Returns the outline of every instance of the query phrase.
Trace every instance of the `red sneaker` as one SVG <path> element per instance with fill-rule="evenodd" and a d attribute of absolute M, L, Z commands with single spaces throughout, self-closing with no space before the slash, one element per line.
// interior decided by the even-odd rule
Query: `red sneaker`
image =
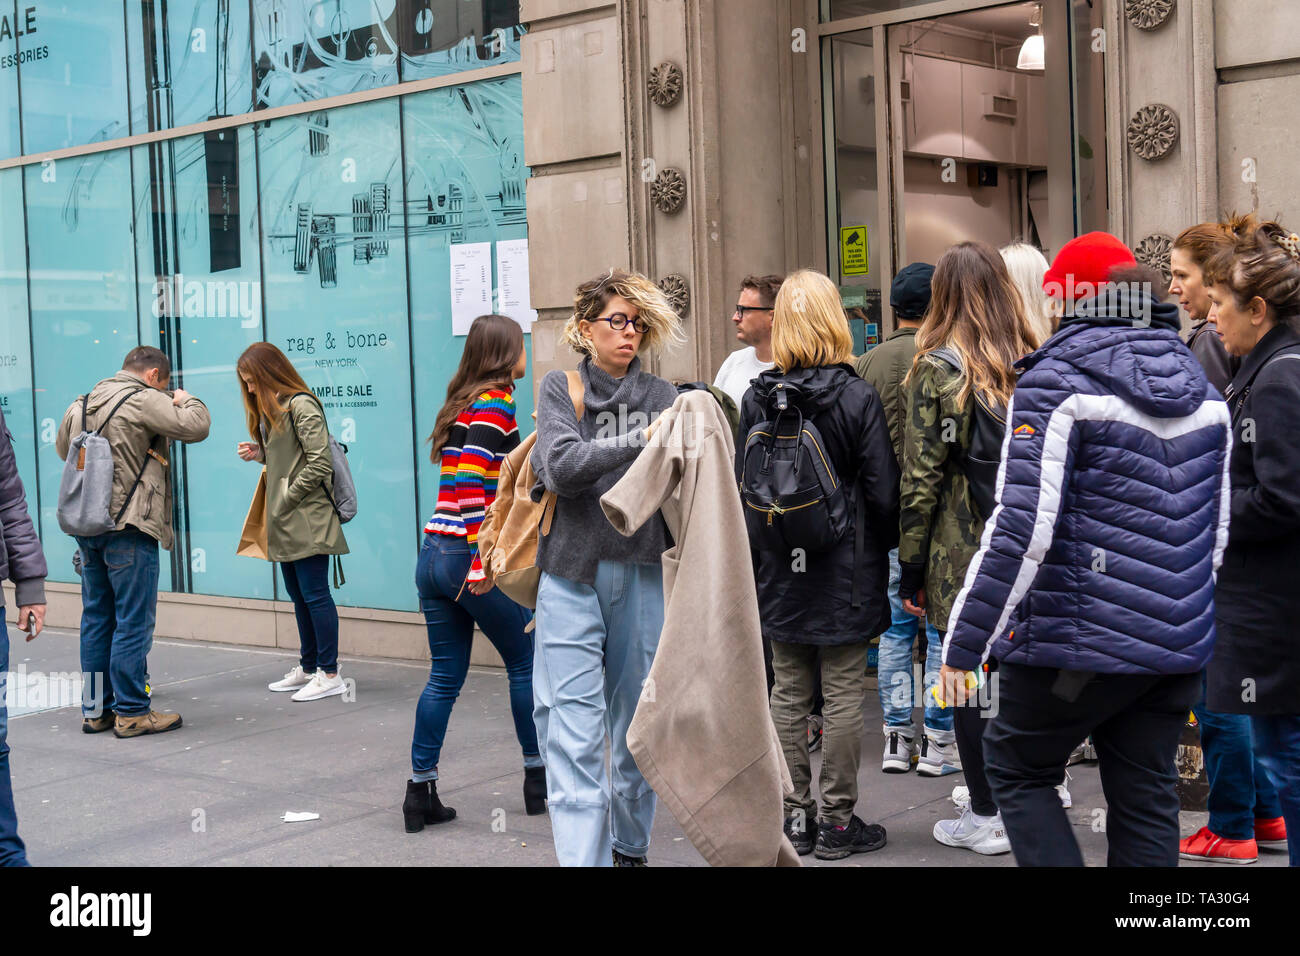
<path fill-rule="evenodd" d="M 1275 818 L 1255 818 L 1255 841 L 1259 847 L 1280 848 L 1287 848 L 1287 834 L 1284 818 L 1279 817 Z"/>
<path fill-rule="evenodd" d="M 1234 840 L 1223 838 L 1211 832 L 1208 827 L 1203 827 L 1191 836 L 1180 840 L 1179 849 L 1179 856 L 1185 859 L 1234 864 L 1249 864 L 1257 861 L 1258 855 L 1256 839 Z"/>

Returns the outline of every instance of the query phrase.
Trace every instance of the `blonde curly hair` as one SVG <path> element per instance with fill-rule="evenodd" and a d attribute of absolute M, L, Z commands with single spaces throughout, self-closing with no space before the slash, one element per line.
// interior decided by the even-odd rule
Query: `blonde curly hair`
<path fill-rule="evenodd" d="M 662 290 L 644 275 L 611 268 L 609 271 L 580 285 L 575 294 L 574 313 L 566 323 L 561 334 L 561 340 L 578 353 L 594 356 L 592 344 L 581 332 L 580 322 L 596 320 L 614 296 L 621 297 L 637 308 L 639 316 L 649 327 L 642 340 L 642 347 L 659 350 L 683 344 L 685 339 L 680 320 Z"/>

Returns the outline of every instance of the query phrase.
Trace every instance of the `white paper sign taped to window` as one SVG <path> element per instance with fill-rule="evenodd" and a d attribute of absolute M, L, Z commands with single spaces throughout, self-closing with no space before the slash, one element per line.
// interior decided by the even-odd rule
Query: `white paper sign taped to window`
<path fill-rule="evenodd" d="M 450 274 L 452 329 L 454 335 L 467 335 L 474 318 L 492 312 L 492 242 L 478 243 L 454 244 L 450 246 Z"/>
<path fill-rule="evenodd" d="M 525 333 L 531 332 L 533 324 L 537 317 L 537 312 L 531 308 L 530 297 L 528 239 L 516 239 L 496 242 L 496 261 L 498 285 L 498 311 L 519 323 Z"/>

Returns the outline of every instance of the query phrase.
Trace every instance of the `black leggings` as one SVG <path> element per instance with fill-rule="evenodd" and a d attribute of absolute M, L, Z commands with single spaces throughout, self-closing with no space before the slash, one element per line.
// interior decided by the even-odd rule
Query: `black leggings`
<path fill-rule="evenodd" d="M 998 812 L 985 771 L 983 744 L 984 731 L 988 723 L 977 701 L 956 707 L 954 713 L 954 728 L 955 738 L 970 795 L 972 812 L 981 816 L 993 816 Z"/>

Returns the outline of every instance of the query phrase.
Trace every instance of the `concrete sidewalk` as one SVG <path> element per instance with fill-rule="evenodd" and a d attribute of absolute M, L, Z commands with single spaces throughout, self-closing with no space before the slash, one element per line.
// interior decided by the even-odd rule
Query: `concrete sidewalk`
<path fill-rule="evenodd" d="M 455 821 L 406 835 L 401 816 L 415 704 L 427 677 L 427 665 L 413 662 L 344 659 L 341 673 L 355 681 L 355 698 L 296 703 L 265 689 L 297 660 L 287 652 L 158 640 L 149 658 L 155 708 L 182 712 L 185 725 L 175 733 L 127 740 L 81 733 L 79 708 L 70 681 L 36 681 L 34 677 L 79 671 L 77 632 L 51 628 L 30 645 L 11 628 L 11 671 L 26 675 L 27 688 L 44 687 L 12 707 L 9 736 L 19 827 L 35 866 L 200 865 L 501 865 L 550 866 L 556 864 L 547 816 L 527 817 L 523 811 L 521 758 L 513 732 L 504 671 L 473 668 L 451 720 L 440 769 L 440 796 L 459 813 Z M 949 794 L 962 775 L 933 779 L 879 772 L 882 739 L 875 691 L 868 694 L 859 816 L 886 825 L 889 842 L 884 850 L 825 865 L 805 856 L 807 866 L 1010 866 L 1011 856 L 988 858 L 938 845 L 930 835 L 935 820 L 953 814 Z M 1106 838 L 1092 828 L 1104 805 L 1095 766 L 1072 767 L 1073 821 L 1088 864 L 1104 864 Z M 664 810 L 656 821 L 650 856 L 651 865 L 698 866 L 704 862 Z M 280 819 L 287 810 L 319 812 L 319 821 L 289 824 Z M 1205 814 L 1183 814 L 1185 834 L 1204 824 Z M 1263 852 L 1259 865 L 1285 865 L 1286 853 Z"/>

